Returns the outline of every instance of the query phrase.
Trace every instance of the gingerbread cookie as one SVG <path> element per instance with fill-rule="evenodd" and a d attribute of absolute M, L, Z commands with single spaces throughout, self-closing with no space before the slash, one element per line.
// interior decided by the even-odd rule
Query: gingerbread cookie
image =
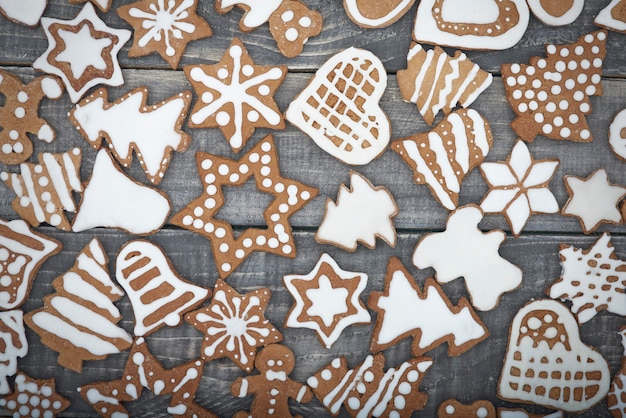
<path fill-rule="evenodd" d="M 13 309 L 21 305 L 27 298 L 38 270 L 49 257 L 61 251 L 63 245 L 58 241 L 30 229 L 27 223 L 22 220 L 7 221 L 0 219 L 0 309 L 5 310 Z"/>
<path fill-rule="evenodd" d="M 7 377 L 15 375 L 17 371 L 17 366 L 18 358 L 24 358 L 28 352 L 28 342 L 25 331 L 23 319 L 23 312 L 18 310 L 0 312 L 0 396 L 11 392 L 7 379 Z"/>
<path fill-rule="evenodd" d="M 615 254 L 610 235 L 605 232 L 591 247 L 585 250 L 569 245 L 561 244 L 559 254 L 561 266 L 561 276 L 547 288 L 546 292 L 552 299 L 570 300 L 572 304 L 571 309 L 580 324 L 590 321 L 599 311 L 605 310 L 619 315 L 626 316 L 626 294 L 624 290 L 626 286 L 626 262 L 618 258 Z"/>
<path fill-rule="evenodd" d="M 267 22 L 272 15 L 280 6 L 283 0 L 268 0 L 261 2 L 253 0 L 216 0 L 215 5 L 216 11 L 221 14 L 225 14 L 231 11 L 235 5 L 244 10 L 244 14 L 239 24 L 240 29 L 245 32 L 249 32 L 257 28 Z"/>
<path fill-rule="evenodd" d="M 493 137 L 490 126 L 487 121 L 477 111 L 470 109 L 462 109 L 454 112 L 445 117 L 439 125 L 431 131 L 395 140 L 391 144 L 391 149 L 399 154 L 414 173 L 414 181 L 419 184 L 427 183 L 433 196 L 448 210 L 454 210 L 457 206 L 462 181 L 466 174 L 472 170 L 482 162 L 488 153 L 493 143 Z"/>
<path fill-rule="evenodd" d="M 118 228 L 131 234 L 144 235 L 156 232 L 163 226 L 171 210 L 171 204 L 165 193 L 159 190 L 151 188 L 134 180 L 122 172 L 106 149 L 101 149 L 96 156 L 91 176 L 84 190 L 77 214 L 72 222 L 72 231 L 79 232 L 98 227 Z"/>
<path fill-rule="evenodd" d="M 60 365 L 76 372 L 81 372 L 83 360 L 101 360 L 112 354 L 118 353 L 130 347 L 132 340 L 132 336 L 116 324 L 122 319 L 121 314 L 113 302 L 121 298 L 124 292 L 110 280 L 108 269 L 108 259 L 100 242 L 95 237 L 78 255 L 72 268 L 51 282 L 57 293 L 44 297 L 44 307 L 30 312 L 25 317 L 25 323 L 41 337 L 42 343 L 60 353 L 58 361 Z"/>
<path fill-rule="evenodd" d="M 589 96 L 602 95 L 601 77 L 603 60 L 606 53 L 605 45 L 607 36 L 606 31 L 597 31 L 583 36 L 575 43 L 563 45 L 546 45 L 546 58 L 532 57 L 529 64 L 502 64 L 502 75 L 509 104 L 517 116 L 511 123 L 512 128 L 524 141 L 533 141 L 538 134 L 557 140 L 568 140 L 580 142 L 589 142 L 593 140 L 592 134 L 586 120 L 586 115 L 591 113 Z"/>
<path fill-rule="evenodd" d="M 172 69 L 176 69 L 188 43 L 195 40 L 206 38 L 212 36 L 212 31 L 208 23 L 196 13 L 197 0 L 179 0 L 166 2 L 162 0 L 140 0 L 117 8 L 117 14 L 134 28 L 134 41 L 128 53 L 128 57 L 140 57 L 156 52 L 170 65 Z"/>
<path fill-rule="evenodd" d="M 38 417 L 52 418 L 70 406 L 70 401 L 64 397 L 56 393 L 55 388 L 55 379 L 34 379 L 22 372 L 19 372 L 15 379 L 15 387 L 14 392 L 0 399 L 0 406 L 12 413 L 13 418 L 23 417 L 28 418 Z"/>
<path fill-rule="evenodd" d="M 556 411 L 556 412 L 544 415 L 545 414 L 534 414 L 527 411 L 523 409 L 517 408 L 498 408 L 497 411 L 499 417 L 502 418 L 563 418 L 563 411 Z"/>
<path fill-rule="evenodd" d="M 622 33 L 626 33 L 626 0 L 611 0 L 609 4 L 598 13 L 594 21 L 594 24 L 604 28 Z"/>
<path fill-rule="evenodd" d="M 295 244 L 289 223 L 289 217 L 313 199 L 318 191 L 297 181 L 285 178 L 280 173 L 277 151 L 272 136 L 267 136 L 238 161 L 206 153 L 198 152 L 196 158 L 199 175 L 203 182 L 203 193 L 170 220 L 175 225 L 201 234 L 210 240 L 215 261 L 221 278 L 225 278 L 241 264 L 249 254 L 255 251 L 264 251 L 292 258 L 296 256 Z M 267 228 L 248 228 L 236 237 L 230 224 L 215 217 L 225 201 L 223 191 L 223 186 L 242 186 L 251 176 L 255 179 L 257 190 L 271 195 L 275 198 L 263 212 Z"/>
<path fill-rule="evenodd" d="M 569 412 L 583 412 L 602 400 L 608 393 L 610 382 L 610 369 L 605 359 L 595 350 L 581 341 L 577 322 L 567 307 L 556 300 L 534 300 L 521 308 L 514 318 L 510 328 L 508 346 L 498 386 L 498 396 L 507 401 L 532 403 Z"/>
<path fill-rule="evenodd" d="M 399 341 L 409 336 L 413 338 L 411 351 L 414 356 L 419 356 L 444 343 L 448 342 L 448 355 L 457 356 L 465 352 L 489 336 L 489 332 L 475 312 L 467 299 L 461 298 L 455 307 L 434 279 L 428 278 L 421 290 L 399 259 L 393 257 L 389 259 L 383 292 L 372 292 L 367 305 L 378 314 L 370 348 L 371 352 L 377 352 L 393 346 Z M 434 316 L 437 320 L 433 321 Z"/>
<path fill-rule="evenodd" d="M 120 86 L 124 83 L 121 69 L 117 60 L 118 53 L 131 36 L 131 31 L 123 29 L 115 29 L 108 26 L 98 17 L 91 3 L 87 3 L 76 17 L 70 20 L 64 20 L 45 17 L 40 20 L 48 41 L 48 49 L 31 64 L 36 69 L 59 76 L 65 85 L 72 102 L 76 103 L 88 89 L 99 84 L 105 84 L 113 86 Z"/>
<path fill-rule="evenodd" d="M 285 122 L 273 98 L 273 94 L 282 82 L 287 72 L 287 66 L 276 67 L 255 65 L 241 41 L 235 38 L 219 63 L 212 65 L 196 65 L 184 67 L 185 74 L 194 87 L 199 98 L 191 113 L 188 125 L 193 128 L 220 128 L 233 150 L 237 152 L 242 149 L 256 128 L 285 129 Z"/>
<path fill-rule="evenodd" d="M 526 0 L 504 0 L 483 2 L 475 1 L 441 0 L 421 0 L 418 7 L 413 34 L 414 39 L 418 42 L 476 50 L 503 50 L 514 46 L 523 36 L 528 25 L 530 12 Z"/>
<path fill-rule="evenodd" d="M 427 395 L 419 390 L 420 383 L 425 373 L 433 363 L 431 359 L 426 357 L 413 358 L 404 362 L 397 367 L 384 371 L 385 361 L 383 354 L 368 355 L 363 362 L 353 369 L 348 369 L 347 362 L 344 357 L 334 358 L 330 364 L 322 368 L 307 380 L 308 385 L 312 388 L 315 395 L 333 416 L 339 415 L 342 404 L 351 417 L 394 417 L 409 418 L 415 411 L 423 409 L 428 399 Z"/>
<path fill-rule="evenodd" d="M 309 9 L 304 3 L 299 0 L 284 0 L 269 18 L 269 26 L 270 32 L 276 43 L 281 54 L 289 58 L 293 58 L 297 56 L 302 52 L 304 45 L 310 37 L 320 35 L 322 28 L 322 17 L 321 13 Z"/>
<path fill-rule="evenodd" d="M 39 163 L 20 163 L 20 174 L 4 172 L 0 173 L 0 178 L 15 192 L 16 196 L 12 203 L 13 209 L 25 220 L 31 225 L 36 227 L 45 222 L 62 230 L 67 231 L 71 229 L 70 223 L 63 212 L 76 212 L 76 206 L 71 192 L 83 192 L 83 187 L 80 178 L 80 169 L 82 154 L 80 148 L 75 148 L 70 151 L 56 154 L 48 153 L 40 153 L 38 157 Z"/>
<path fill-rule="evenodd" d="M 626 109 L 622 109 L 614 118 L 609 127 L 608 137 L 609 139 L 609 144 L 613 153 L 623 160 L 626 160 Z"/>
<path fill-rule="evenodd" d="M 385 151 L 391 135 L 390 121 L 379 105 L 379 101 L 383 94 L 387 85 L 387 74 L 380 59 L 368 50 L 351 47 L 335 55 L 320 67 L 305 89 L 291 102 L 285 114 L 286 119 L 302 130 L 314 140 L 318 146 L 331 155 L 350 165 L 365 165 Z"/>
<path fill-rule="evenodd" d="M 230 358 L 242 369 L 249 373 L 252 369 L 257 349 L 282 340 L 282 334 L 265 318 L 264 313 L 271 296 L 271 291 L 267 288 L 255 290 L 244 295 L 240 294 L 222 280 L 218 279 L 215 286 L 213 299 L 209 305 L 189 313 L 185 316 L 185 320 L 204 334 L 201 356 L 206 361 L 226 357 Z"/>
<path fill-rule="evenodd" d="M 374 186 L 368 179 L 354 171 L 350 171 L 350 189 L 341 184 L 335 204 L 331 199 L 327 199 L 325 216 L 315 235 L 315 239 L 318 243 L 334 245 L 347 251 L 355 252 L 359 242 L 371 249 L 375 248 L 376 239 L 380 238 L 390 246 L 395 248 L 396 240 L 396 232 L 393 223 L 393 218 L 398 214 L 398 208 L 390 192 L 382 186 Z"/>
<path fill-rule="evenodd" d="M 83 3 L 90 2 L 98 7 L 99 10 L 103 12 L 108 12 L 111 6 L 113 0 L 69 0 L 69 3 L 74 4 L 79 4 Z"/>
<path fill-rule="evenodd" d="M 467 205 L 459 208 L 450 214 L 445 231 L 427 234 L 420 238 L 413 255 L 413 262 L 415 266 L 422 269 L 429 267 L 435 268 L 437 282 L 446 283 L 463 276 L 470 296 L 472 304 L 476 309 L 483 311 L 494 309 L 503 293 L 513 290 L 519 286 L 522 280 L 522 270 L 499 255 L 499 248 L 506 236 L 502 230 L 494 230 L 484 233 L 477 227 L 483 216 L 482 210 L 474 205 Z"/>
<path fill-rule="evenodd" d="M 424 119 L 428 124 L 432 124 L 437 114 L 441 111 L 447 116 L 458 104 L 465 108 L 472 104 L 482 92 L 492 84 L 492 75 L 480 69 L 478 65 L 470 61 L 464 53 L 458 50 L 452 58 L 443 49 L 437 46 L 427 52 L 420 44 L 412 43 L 407 58 L 407 68 L 396 72 L 401 95 L 405 101 L 415 103 Z"/>
<path fill-rule="evenodd" d="M 582 230 L 586 234 L 593 232 L 603 223 L 617 224 L 621 222 L 623 218 L 618 206 L 626 194 L 626 187 L 610 183 L 606 170 L 602 168 L 595 171 L 586 178 L 569 175 L 564 176 L 564 181 L 569 197 L 561 212 L 563 215 L 577 217 L 579 219 Z"/>
<path fill-rule="evenodd" d="M 34 27 L 38 25 L 41 17 L 47 5 L 47 0 L 22 0 L 18 1 L 12 0 L 0 0 L 0 14 L 4 15 L 6 18 L 16 23 L 31 27 Z"/>
<path fill-rule="evenodd" d="M 412 6 L 415 0 L 395 0 L 382 2 L 374 0 L 343 0 L 344 8 L 349 18 L 356 24 L 365 28 L 380 28 L 388 26 L 400 19 Z"/>
<path fill-rule="evenodd" d="M 182 125 L 191 101 L 191 93 L 186 90 L 162 102 L 148 106 L 146 103 L 149 90 L 145 87 L 140 87 L 123 96 L 114 102 L 109 103 L 107 90 L 102 87 L 76 105 L 69 113 L 69 118 L 90 145 L 95 149 L 99 149 L 103 140 L 107 143 L 112 154 L 125 168 L 132 164 L 132 155 L 133 149 L 146 174 L 153 184 L 160 183 L 169 165 L 173 151 L 184 152 L 190 144 L 191 137 L 182 131 Z"/>
<path fill-rule="evenodd" d="M 127 293 L 131 303 L 135 318 L 134 336 L 145 336 L 166 325 L 171 327 L 179 325 L 184 314 L 199 305 L 211 295 L 211 291 L 187 281 L 178 274 L 162 249 L 157 245 L 145 240 L 135 240 L 126 243 L 119 251 L 116 261 L 116 279 Z"/>
<path fill-rule="evenodd" d="M 293 380 L 288 377 L 295 367 L 294 353 L 288 347 L 278 344 L 271 344 L 263 349 L 255 359 L 255 367 L 261 374 L 239 378 L 231 385 L 231 393 L 237 397 L 254 396 L 249 413 L 242 411 L 235 414 L 234 418 L 260 417 L 265 416 L 292 417 L 288 403 L 289 397 L 299 403 L 307 403 L 313 398 L 313 394 L 307 386 Z"/>
<path fill-rule="evenodd" d="M 608 408 L 609 410 L 615 418 L 621 418 L 626 417 L 626 326 L 623 326 L 619 333 L 621 337 L 622 346 L 624 347 L 624 351 L 620 370 L 615 375 L 611 384 L 607 399 Z"/>
<path fill-rule="evenodd" d="M 484 400 L 476 401 L 470 404 L 463 404 L 454 399 L 449 399 L 441 403 L 439 407 L 438 406 L 437 414 L 439 418 L 450 418 L 454 417 L 463 418 L 497 418 L 495 406 L 491 402 Z"/>
<path fill-rule="evenodd" d="M 549 183 L 554 175 L 560 163 L 558 159 L 549 159 L 535 160 L 530 153 L 526 144 L 518 139 L 506 161 L 492 162 L 485 162 L 480 165 L 481 172 L 488 186 L 489 190 L 480 203 L 481 208 L 486 214 L 497 213 L 502 213 L 511 227 L 511 231 L 515 237 L 518 237 L 532 214 L 545 214 L 558 213 L 559 205 L 549 187 Z"/>
<path fill-rule="evenodd" d="M 575 21 L 581 13 L 584 6 L 585 0 L 527 0 L 528 4 L 533 15 L 544 23 L 551 26 L 565 26 Z"/>
<path fill-rule="evenodd" d="M 4 99 L 0 106 L 0 162 L 6 164 L 16 164 L 26 161 L 31 155 L 33 151 L 33 146 L 28 134 L 36 135 L 41 141 L 50 142 L 55 139 L 56 134 L 52 127 L 42 118 L 37 115 L 40 104 L 44 97 L 51 99 L 59 99 L 63 91 L 63 86 L 57 78 L 47 76 L 39 77 L 27 84 L 23 84 L 18 77 L 6 71 L 0 70 L 0 96 Z"/>
<path fill-rule="evenodd" d="M 308 328 L 316 331 L 321 342 L 326 348 L 330 348 L 346 327 L 356 324 L 366 324 L 372 321 L 369 313 L 361 301 L 360 296 L 367 285 L 367 274 L 348 271 L 341 269 L 333 258 L 324 252 L 311 272 L 305 275 L 287 275 L 283 277 L 283 282 L 295 301 L 285 321 L 285 326 L 293 328 Z"/>
<path fill-rule="evenodd" d="M 132 347 L 122 377 L 116 380 L 93 383 L 81 386 L 77 389 L 85 401 L 95 409 L 101 416 L 111 418 L 128 417 L 129 413 L 122 403 L 138 400 L 144 388 L 153 392 L 155 396 L 171 395 L 171 399 L 167 408 L 167 413 L 173 416 L 217 418 L 217 416 L 193 401 L 195 397 L 202 375 L 204 364 L 200 359 L 193 360 L 166 370 L 150 351 L 144 338 L 137 338 Z"/>

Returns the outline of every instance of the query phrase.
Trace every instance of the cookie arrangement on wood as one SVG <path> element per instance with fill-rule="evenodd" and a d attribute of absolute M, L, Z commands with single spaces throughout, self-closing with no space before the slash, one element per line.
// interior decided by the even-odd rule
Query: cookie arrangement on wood
<path fill-rule="evenodd" d="M 623 229 L 626 217 L 626 179 L 614 168 L 626 159 L 626 119 L 621 82 L 620 45 L 626 32 L 626 2 L 618 0 L 599 5 L 581 0 L 393 0 L 345 0 L 321 10 L 315 0 L 120 0 L 71 0 L 60 9 L 57 0 L 0 1 L 0 210 L 0 278 L 0 412 L 20 416 L 217 416 L 498 417 L 626 416 L 626 269 Z M 11 55 L 19 48 L 2 25 L 19 25 L 16 38 L 41 41 L 41 49 L 25 52 L 32 70 Z M 584 162 L 568 160 L 574 147 L 587 154 Z M 545 38 L 545 54 L 531 42 Z"/>

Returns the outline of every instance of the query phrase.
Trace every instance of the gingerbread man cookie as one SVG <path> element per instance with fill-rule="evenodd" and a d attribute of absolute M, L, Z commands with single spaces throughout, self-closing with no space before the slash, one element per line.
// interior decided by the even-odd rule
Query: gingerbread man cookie
<path fill-rule="evenodd" d="M 484 400 L 476 401 L 470 404 L 463 404 L 455 399 L 449 399 L 441 403 L 437 411 L 438 418 L 497 418 L 495 406 L 491 402 Z"/>

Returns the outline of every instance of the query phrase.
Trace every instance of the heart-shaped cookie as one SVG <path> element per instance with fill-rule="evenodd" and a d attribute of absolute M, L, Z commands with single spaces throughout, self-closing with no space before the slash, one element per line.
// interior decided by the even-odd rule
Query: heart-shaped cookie
<path fill-rule="evenodd" d="M 607 395 L 610 383 L 610 372 L 608 364 L 601 354 L 581 341 L 577 321 L 567 307 L 558 301 L 546 299 L 531 302 L 520 309 L 513 320 L 510 330 L 508 347 L 499 383 L 498 396 L 504 400 L 527 402 L 558 409 L 568 412 L 582 412 L 592 407 Z"/>
<path fill-rule="evenodd" d="M 368 50 L 351 47 L 333 56 L 321 67 L 305 89 L 297 96 L 287 109 L 284 117 L 306 133 L 324 150 L 345 163 L 353 165 L 365 165 L 385 151 L 391 135 L 391 128 L 389 120 L 379 105 L 379 101 L 387 85 L 387 74 L 380 59 Z"/>

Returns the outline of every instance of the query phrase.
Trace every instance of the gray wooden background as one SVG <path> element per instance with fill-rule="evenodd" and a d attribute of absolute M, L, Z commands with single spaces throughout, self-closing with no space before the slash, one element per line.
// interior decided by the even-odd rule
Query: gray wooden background
<path fill-rule="evenodd" d="M 412 250 L 423 233 L 444 230 L 448 212 L 432 197 L 427 187 L 414 184 L 410 169 L 391 151 L 358 170 L 374 183 L 390 189 L 400 210 L 395 222 L 399 238 L 394 249 L 379 241 L 374 251 L 361 247 L 354 253 L 314 242 L 314 234 L 322 219 L 326 198 L 335 199 L 340 184 L 348 182 L 351 168 L 323 152 L 311 139 L 289 124 L 284 131 L 257 130 L 240 155 L 246 152 L 268 133 L 273 133 L 277 144 L 282 174 L 319 188 L 319 196 L 291 218 L 297 247 L 297 258 L 291 259 L 255 252 L 226 280 L 241 293 L 260 287 L 271 287 L 272 295 L 266 316 L 284 332 L 284 343 L 296 353 L 296 368 L 290 377 L 302 382 L 336 356 L 345 356 L 352 368 L 367 355 L 373 324 L 348 327 L 331 349 L 325 349 L 311 330 L 281 327 L 293 300 L 282 284 L 282 275 L 309 273 L 322 253 L 329 252 L 343 269 L 366 272 L 370 277 L 363 301 L 372 290 L 381 290 L 388 257 L 397 255 L 420 283 L 435 272 L 431 269 L 419 271 L 411 263 Z M 150 104 L 191 87 L 180 68 L 184 65 L 218 62 L 235 35 L 241 38 L 257 65 L 289 65 L 289 73 L 274 97 L 282 111 L 306 84 L 314 71 L 332 55 L 350 46 L 368 48 L 381 58 L 390 77 L 381 105 L 391 120 L 393 139 L 429 130 L 414 106 L 401 100 L 394 73 L 405 67 L 416 6 L 394 25 L 383 29 L 363 30 L 349 21 L 339 0 L 306 0 L 308 6 L 323 13 L 324 29 L 320 36 L 310 39 L 301 56 L 288 60 L 278 53 L 266 25 L 249 34 L 238 31 L 241 10 L 218 16 L 212 0 L 201 0 L 198 11 L 212 26 L 214 37 L 189 43 L 178 70 L 174 71 L 157 55 L 132 59 L 127 56 L 130 41 L 119 55 L 126 85 L 109 89 L 111 101 L 138 86 L 148 86 Z M 610 231 L 618 256 L 626 258 L 626 226 L 603 224 L 593 235 L 584 235 L 576 218 L 554 215 L 533 215 L 519 238 L 513 238 L 502 215 L 485 216 L 481 229 L 504 229 L 508 235 L 500 253 L 523 270 L 523 283 L 518 290 L 504 295 L 497 309 L 479 314 L 492 336 L 458 358 L 449 358 L 444 345 L 427 354 L 435 359 L 420 388 L 430 397 L 425 409 L 414 416 L 433 416 L 443 400 L 453 397 L 464 403 L 486 398 L 499 406 L 522 406 L 498 400 L 496 390 L 507 342 L 508 327 L 517 310 L 531 299 L 545 297 L 545 288 L 560 275 L 558 249 L 561 242 L 588 248 L 603 231 Z M 611 153 L 607 141 L 608 127 L 614 115 L 626 106 L 626 36 L 610 31 L 603 73 L 604 96 L 591 98 L 593 113 L 588 118 L 595 141 L 585 144 L 538 138 L 528 146 L 535 158 L 559 158 L 561 163 L 550 185 L 562 208 L 567 199 L 562 176 L 570 174 L 584 177 L 604 166 L 613 182 L 626 186 L 626 164 Z M 548 27 L 532 17 L 526 34 L 512 50 L 489 52 L 470 51 L 466 54 L 484 69 L 494 74 L 494 82 L 472 106 L 489 120 L 495 139 L 487 161 L 505 160 L 516 139 L 508 124 L 514 116 L 505 99 L 499 65 L 512 62 L 526 63 L 532 55 L 545 56 L 544 43 L 568 43 L 595 29 L 593 18 L 608 0 L 587 0 L 583 14 L 572 24 L 561 28 Z M 56 377 L 57 390 L 73 402 L 64 416 L 92 416 L 96 414 L 76 392 L 77 385 L 120 378 L 128 352 L 111 356 L 104 361 L 86 362 L 81 374 L 61 368 L 56 362 L 57 353 L 43 346 L 35 333 L 27 329 L 30 347 L 29 355 L 19 361 L 19 368 L 38 378 Z M 174 214 L 200 194 L 202 187 L 196 171 L 194 155 L 200 150 L 237 159 L 218 129 L 185 129 L 193 138 L 186 153 L 176 153 L 160 187 L 170 196 Z M 101 240 L 113 265 L 119 248 L 134 237 L 114 230 L 96 229 L 77 234 L 60 232 L 46 225 L 37 229 L 63 242 L 65 249 L 42 266 L 29 299 L 23 306 L 25 313 L 41 306 L 42 297 L 53 292 L 51 281 L 71 267 L 78 252 L 95 236 Z M 168 225 L 149 239 L 163 246 L 180 275 L 202 286 L 213 287 L 217 273 L 208 241 L 197 234 Z M 26 28 L 0 18 L 0 68 L 16 73 L 28 81 L 38 74 L 29 66 L 48 47 L 42 28 Z M 195 401 L 223 417 L 248 408 L 252 398 L 234 399 L 229 390 L 231 383 L 244 373 L 226 358 L 207 363 Z M 72 106 L 66 94 L 60 101 L 44 101 L 39 113 L 55 127 L 59 137 L 51 144 L 35 141 L 35 155 L 40 151 L 62 152 L 78 145 L 84 152 L 82 178 L 90 176 L 95 154 L 65 116 Z M 179 327 L 162 329 L 146 338 L 151 349 L 168 368 L 198 356 L 202 337 L 197 330 L 185 324 Z M 603 312 L 581 327 L 582 340 L 598 349 L 610 363 L 612 375 L 618 370 L 623 351 L 617 333 L 625 318 Z M 239 228 L 263 225 L 262 211 L 269 200 L 248 184 L 240 189 L 227 189 L 227 203 L 218 215 Z M 143 416 L 165 416 L 170 397 L 156 397 L 146 390 L 139 401 L 126 404 L 131 413 Z M 464 179 L 459 204 L 479 203 L 488 188 L 477 169 Z M 64 0 L 51 0 L 43 15 L 71 20 L 81 8 Z M 388 367 L 393 367 L 410 357 L 409 338 L 384 352 Z M 0 183 L 0 218 L 13 219 L 17 217 L 10 205 L 14 193 Z M 306 416 L 322 416 L 327 413 L 315 398 L 310 404 L 292 404 L 292 411 Z M 442 286 L 453 302 L 467 295 L 462 279 Z M 127 296 L 116 303 L 124 314 L 121 326 L 132 332 L 133 316 Z M 112 27 L 129 28 L 113 11 L 100 16 Z M 609 416 L 604 400 L 584 416 Z M 140 181 L 146 179 L 137 161 L 127 172 Z M 534 413 L 548 413 L 546 408 L 527 406 Z M 131 1 L 113 0 L 113 8 Z M 0 164 L 0 170 L 18 171 Z"/>

